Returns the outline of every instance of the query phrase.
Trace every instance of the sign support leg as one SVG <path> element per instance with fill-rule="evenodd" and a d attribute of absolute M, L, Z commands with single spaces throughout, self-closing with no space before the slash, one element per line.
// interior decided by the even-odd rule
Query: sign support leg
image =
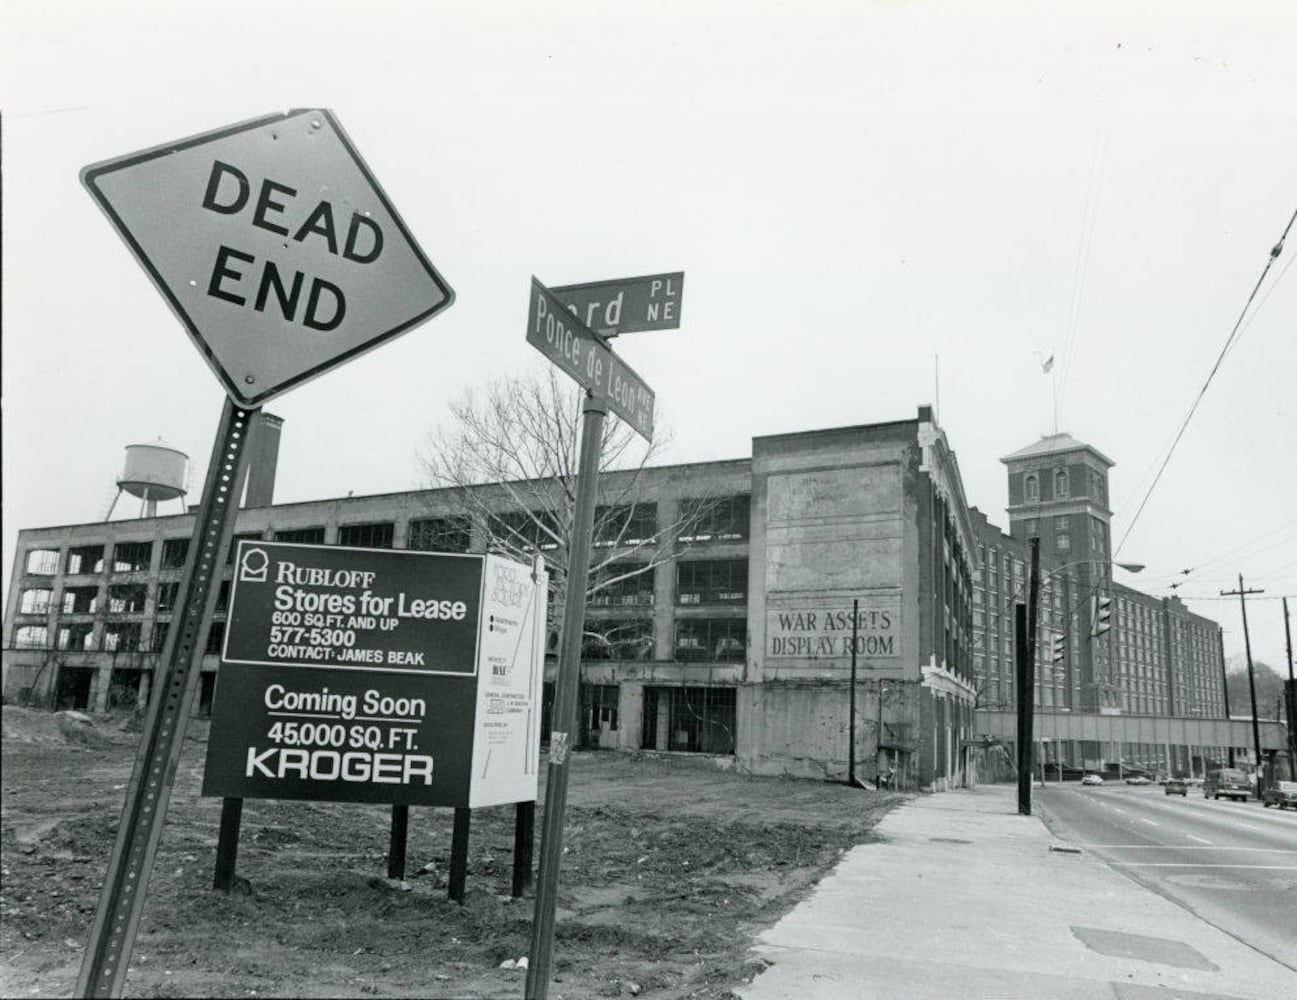
<path fill-rule="evenodd" d="M 471 808 L 455 807 L 454 812 L 451 859 L 448 888 L 448 898 L 462 904 L 465 898 L 465 890 L 471 817 Z"/>
<path fill-rule="evenodd" d="M 229 893 L 235 876 L 243 799 L 235 797 L 224 797 L 222 805 L 213 889 Z"/>
<path fill-rule="evenodd" d="M 546 1000 L 550 982 L 558 881 L 562 854 L 563 825 L 567 793 L 569 753 L 575 740 L 581 642 L 583 629 L 599 461 L 607 404 L 587 392 L 584 405 L 577 488 L 569 554 L 561 645 L 549 753 L 541 848 L 541 859 L 525 991 L 526 1000 Z"/>
<path fill-rule="evenodd" d="M 512 882 L 511 894 L 513 898 L 520 898 L 533 882 L 533 851 L 536 801 L 518 802 L 515 806 L 515 827 Z"/>
<path fill-rule="evenodd" d="M 161 834 L 204 654 L 205 626 L 211 621 L 247 468 L 246 445 L 251 419 L 258 410 L 237 406 L 227 398 L 222 412 L 186 562 L 173 627 L 168 631 L 156 690 L 150 704 L 118 830 L 75 991 L 77 997 L 120 997 Z"/>
<path fill-rule="evenodd" d="M 388 868 L 387 875 L 389 879 L 404 879 L 406 870 L 408 822 L 409 806 L 395 803 L 392 807 L 388 855 Z"/>

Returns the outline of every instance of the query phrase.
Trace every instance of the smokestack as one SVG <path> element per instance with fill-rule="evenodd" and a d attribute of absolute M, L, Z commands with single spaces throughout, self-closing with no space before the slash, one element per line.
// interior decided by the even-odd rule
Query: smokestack
<path fill-rule="evenodd" d="M 253 418 L 248 445 L 249 451 L 249 462 L 243 507 L 272 506 L 279 448 L 283 419 L 267 412 L 259 412 Z"/>

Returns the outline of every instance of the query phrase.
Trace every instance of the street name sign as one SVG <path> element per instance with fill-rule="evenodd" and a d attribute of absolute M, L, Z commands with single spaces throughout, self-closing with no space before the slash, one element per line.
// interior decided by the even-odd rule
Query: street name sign
<path fill-rule="evenodd" d="M 648 441 L 652 439 L 655 396 L 646 383 L 596 334 L 567 309 L 565 303 L 533 276 L 526 340 L 583 386 L 589 390 Z"/>
<path fill-rule="evenodd" d="M 301 109 L 259 118 L 91 165 L 81 170 L 82 181 L 187 330 L 232 400 L 255 407 L 284 391 L 337 366 L 420 324 L 452 304 L 454 293 L 426 257 L 332 113 L 322 109 Z"/>
<path fill-rule="evenodd" d="M 607 338 L 627 333 L 679 328 L 683 271 L 555 287 L 549 288 L 584 325 Z"/>
<path fill-rule="evenodd" d="M 216 688 L 203 789 L 207 796 L 373 802 L 474 808 L 536 799 L 547 574 L 493 555 L 460 555 L 243 540 L 238 548 L 222 657 Z"/>

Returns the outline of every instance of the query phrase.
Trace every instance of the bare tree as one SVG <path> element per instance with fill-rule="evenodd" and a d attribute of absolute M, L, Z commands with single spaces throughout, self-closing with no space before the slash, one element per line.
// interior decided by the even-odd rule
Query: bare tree
<path fill-rule="evenodd" d="M 443 491 L 434 503 L 443 512 L 450 506 L 480 527 L 488 550 L 528 563 L 539 551 L 550 573 L 552 621 L 561 622 L 576 497 L 581 421 L 582 391 L 552 368 L 539 376 L 496 379 L 479 390 L 469 390 L 451 404 L 449 418 L 430 433 L 419 459 L 428 487 Z M 610 418 L 604 424 L 587 601 L 651 570 L 686 547 L 695 527 L 712 515 L 718 500 L 708 492 L 682 507 L 670 523 L 659 523 L 654 503 L 646 499 L 644 469 L 665 448 L 670 435 L 660 427 L 649 444 L 619 420 Z M 587 622 L 587 641 L 623 647 L 637 640 L 614 627 L 596 628 Z"/>

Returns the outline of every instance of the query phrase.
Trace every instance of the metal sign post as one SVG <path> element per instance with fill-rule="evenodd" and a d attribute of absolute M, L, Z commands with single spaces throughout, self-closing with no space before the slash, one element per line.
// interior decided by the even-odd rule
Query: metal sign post
<path fill-rule="evenodd" d="M 152 697 L 115 842 L 76 987 L 77 997 L 120 996 L 167 810 L 204 650 L 203 624 L 211 620 L 248 463 L 245 445 L 253 411 L 225 400 L 184 571 L 174 620 L 180 627 L 168 630 L 159 681 Z"/>
<path fill-rule="evenodd" d="M 587 390 L 583 413 L 578 480 L 566 586 L 562 638 L 554 704 L 541 843 L 541 855 L 525 993 L 528 1000 L 545 1000 L 550 982 L 558 879 L 561 864 L 564 816 L 567 796 L 569 754 L 576 740 L 580 653 L 583 629 L 598 468 L 606 407 Z"/>
<path fill-rule="evenodd" d="M 533 277 L 526 339 L 585 388 L 579 462 L 562 631 L 548 767 L 539 870 L 525 993 L 528 1000 L 546 1000 L 551 976 L 555 916 L 569 771 L 569 756 L 578 735 L 579 669 L 602 433 L 610 409 L 648 440 L 652 440 L 654 397 L 652 390 L 608 347 L 607 343 L 568 308 L 567 304 Z"/>

